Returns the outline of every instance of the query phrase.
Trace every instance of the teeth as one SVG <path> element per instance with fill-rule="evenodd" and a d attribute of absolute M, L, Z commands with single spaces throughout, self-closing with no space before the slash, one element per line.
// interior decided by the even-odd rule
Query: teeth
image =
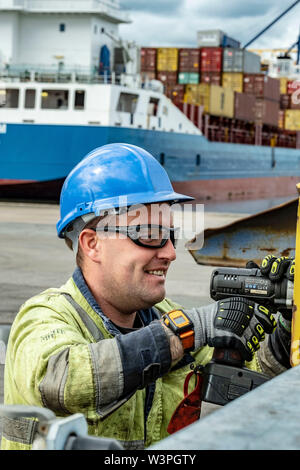
<path fill-rule="evenodd" d="M 162 276 L 164 275 L 164 271 L 158 270 L 154 270 L 152 271 L 148 271 L 149 274 L 153 274 L 155 275 Z"/>

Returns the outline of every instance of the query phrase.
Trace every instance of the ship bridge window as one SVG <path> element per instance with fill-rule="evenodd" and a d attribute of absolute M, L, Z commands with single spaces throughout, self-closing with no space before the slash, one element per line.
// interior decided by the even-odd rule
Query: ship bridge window
<path fill-rule="evenodd" d="M 151 97 L 150 96 L 148 107 L 148 112 L 147 114 L 151 116 L 157 116 L 159 101 L 159 99 Z"/>
<path fill-rule="evenodd" d="M 43 90 L 42 91 L 42 101 L 41 108 L 44 109 L 57 109 L 64 110 L 68 108 L 69 92 L 68 90 L 55 90 L 51 89 L 45 90 L 47 89 Z"/>
<path fill-rule="evenodd" d="M 0 107 L 5 108 L 18 108 L 19 104 L 19 89 L 11 89 L 8 88 L 4 89 L 0 89 Z"/>
<path fill-rule="evenodd" d="M 83 110 L 85 105 L 85 91 L 83 90 L 76 90 L 75 92 L 74 105 L 74 109 L 77 110 Z"/>
<path fill-rule="evenodd" d="M 120 95 L 117 107 L 117 111 L 123 112 L 127 112 L 133 114 L 135 113 L 137 105 L 139 95 L 128 93 L 121 92 Z"/>
<path fill-rule="evenodd" d="M 28 109 L 33 109 L 35 108 L 36 90 L 34 89 L 26 89 L 25 94 L 25 108 Z"/>

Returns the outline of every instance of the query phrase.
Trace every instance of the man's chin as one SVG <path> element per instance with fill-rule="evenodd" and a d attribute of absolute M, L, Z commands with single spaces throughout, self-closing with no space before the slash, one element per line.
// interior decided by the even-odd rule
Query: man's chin
<path fill-rule="evenodd" d="M 162 290 L 160 294 L 158 292 L 155 296 L 153 295 L 152 294 L 151 299 L 149 299 L 149 307 L 151 307 L 158 303 L 159 303 L 163 300 L 164 300 L 166 294 L 165 290 Z"/>

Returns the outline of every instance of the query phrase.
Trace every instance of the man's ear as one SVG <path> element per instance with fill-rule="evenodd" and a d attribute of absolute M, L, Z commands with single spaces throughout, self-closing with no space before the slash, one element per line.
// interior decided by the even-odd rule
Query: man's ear
<path fill-rule="evenodd" d="M 80 234 L 78 242 L 81 249 L 85 256 L 86 256 L 90 259 L 95 262 L 99 262 L 100 260 L 101 242 L 95 231 L 91 229 L 84 229 Z"/>

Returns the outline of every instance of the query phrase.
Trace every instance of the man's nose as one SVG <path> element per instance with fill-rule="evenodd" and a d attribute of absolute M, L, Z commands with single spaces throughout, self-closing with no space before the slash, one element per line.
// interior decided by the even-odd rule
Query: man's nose
<path fill-rule="evenodd" d="M 160 258 L 169 259 L 167 260 L 174 261 L 176 258 L 176 251 L 173 244 L 170 239 L 169 239 L 165 245 L 161 248 L 157 250 L 157 257 Z"/>

